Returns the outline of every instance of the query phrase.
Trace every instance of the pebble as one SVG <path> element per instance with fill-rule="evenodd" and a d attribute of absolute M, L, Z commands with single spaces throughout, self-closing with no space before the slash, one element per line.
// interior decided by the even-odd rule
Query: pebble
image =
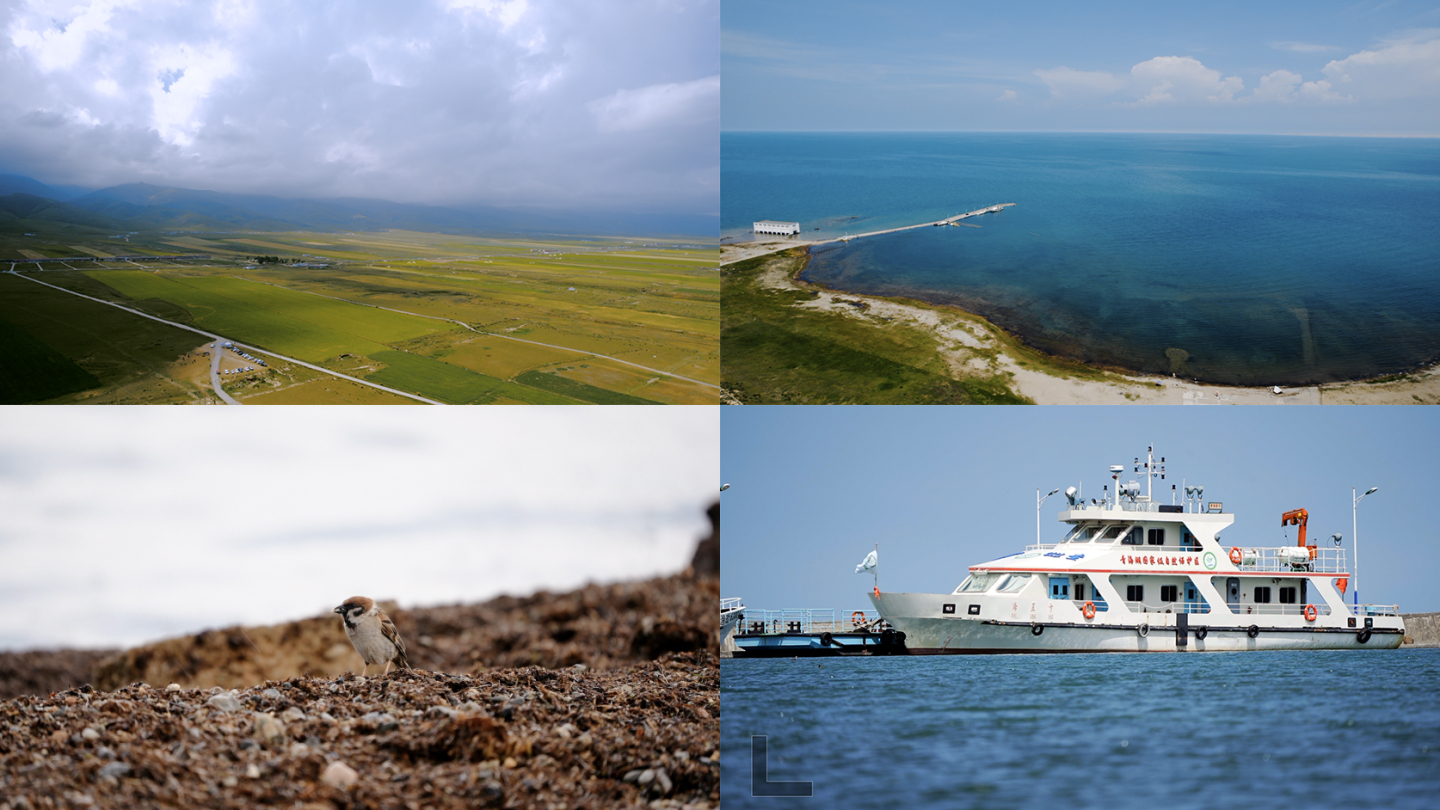
<path fill-rule="evenodd" d="M 623 782 L 633 783 L 642 775 L 642 771 L 638 769 L 626 772 L 622 779 Z"/>
<path fill-rule="evenodd" d="M 269 714 L 261 713 L 254 713 L 254 734 L 261 742 L 272 748 L 279 748 L 287 739 L 286 730 L 284 724 Z"/>
<path fill-rule="evenodd" d="M 503 767 L 507 769 L 513 769 L 517 767 L 518 763 L 513 757 L 506 757 L 503 763 Z"/>
<path fill-rule="evenodd" d="M 335 718 L 328 712 L 322 712 L 319 716 L 322 720 L 328 723 L 332 723 L 335 722 Z"/>
<path fill-rule="evenodd" d="M 222 780 L 222 784 L 226 787 L 235 787 L 238 783 L 238 779 L 232 775 L 228 775 Z"/>
<path fill-rule="evenodd" d="M 355 770 L 342 762 L 334 761 L 326 768 L 322 775 L 322 781 L 337 788 L 344 789 L 358 782 L 359 775 Z"/>
<path fill-rule="evenodd" d="M 305 713 L 299 707 L 292 706 L 283 711 L 280 718 L 286 721 L 299 722 L 306 719 Z"/>
<path fill-rule="evenodd" d="M 117 755 L 115 751 L 103 745 L 96 748 L 96 756 L 101 759 L 108 760 L 116 759 Z"/>
<path fill-rule="evenodd" d="M 638 776 L 637 783 L 643 786 L 651 783 L 656 777 L 656 772 L 652 769 L 646 769 Z"/>
<path fill-rule="evenodd" d="M 434 705 L 427 710 L 426 715 L 433 717 L 443 716 L 453 720 L 459 716 L 459 712 L 455 709 L 449 706 L 443 705 Z"/>
<path fill-rule="evenodd" d="M 656 782 L 660 789 L 662 795 L 667 794 L 672 790 L 673 785 L 665 769 L 661 768 L 656 771 L 655 776 Z"/>
<path fill-rule="evenodd" d="M 81 732 L 81 736 L 88 741 L 93 741 L 99 739 L 101 735 L 97 730 L 92 727 L 87 727 Z"/>
<path fill-rule="evenodd" d="M 132 770 L 131 766 L 123 762 L 116 761 L 109 762 L 99 770 L 98 776 L 103 777 L 116 778 L 130 774 Z"/>
<path fill-rule="evenodd" d="M 266 689 L 261 693 L 262 697 L 271 700 L 281 700 L 283 697 L 282 693 L 276 688 L 271 687 Z"/>
<path fill-rule="evenodd" d="M 247 765 L 246 770 L 246 777 L 252 779 L 258 779 L 261 774 L 259 767 L 256 764 L 252 763 Z"/>
<path fill-rule="evenodd" d="M 206 704 L 222 711 L 227 712 L 240 711 L 243 707 L 239 700 L 231 693 L 222 692 L 214 695 L 207 700 Z"/>
<path fill-rule="evenodd" d="M 177 683 L 170 683 L 165 690 L 167 692 L 177 692 L 182 691 L 182 687 Z"/>
<path fill-rule="evenodd" d="M 297 758 L 304 758 L 310 751 L 310 747 L 302 742 L 294 742 L 289 749 L 289 756 Z"/>

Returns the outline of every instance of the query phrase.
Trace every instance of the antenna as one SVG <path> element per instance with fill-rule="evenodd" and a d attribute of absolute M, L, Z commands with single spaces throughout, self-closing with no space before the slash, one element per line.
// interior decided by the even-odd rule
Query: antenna
<path fill-rule="evenodd" d="M 1152 446 L 1147 447 L 1147 458 L 1143 463 L 1136 457 L 1133 462 L 1135 474 L 1143 473 L 1146 477 L 1146 495 L 1148 501 L 1153 495 L 1152 487 L 1154 476 L 1158 475 L 1163 481 L 1165 476 L 1164 457 L 1157 465 L 1154 459 Z"/>

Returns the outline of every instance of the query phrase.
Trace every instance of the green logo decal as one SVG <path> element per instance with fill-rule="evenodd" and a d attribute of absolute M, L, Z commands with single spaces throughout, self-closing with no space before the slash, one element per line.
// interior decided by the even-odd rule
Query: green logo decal
<path fill-rule="evenodd" d="M 1209 552 L 1207 551 L 1202 558 L 1204 566 L 1209 570 L 1214 570 L 1216 567 L 1217 561 L 1213 552 Z"/>

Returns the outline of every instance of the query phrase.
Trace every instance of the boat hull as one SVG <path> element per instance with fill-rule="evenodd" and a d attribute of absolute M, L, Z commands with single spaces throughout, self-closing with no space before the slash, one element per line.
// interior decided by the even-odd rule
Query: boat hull
<path fill-rule="evenodd" d="M 871 598 L 883 617 L 897 630 L 905 633 L 908 654 L 1063 653 L 1127 652 L 1231 652 L 1261 650 L 1397 649 L 1403 641 L 1403 624 L 1398 616 L 1376 617 L 1362 644 L 1362 628 L 1286 625 L 1282 617 L 1193 614 L 1184 616 L 1188 625 L 1182 635 L 1177 614 L 1125 614 L 1109 617 L 1111 621 L 1051 622 L 960 616 L 936 617 L 938 609 L 923 617 L 900 608 L 908 602 L 953 599 L 950 595 L 887 594 Z M 1250 634 L 1252 624 L 1257 629 L 1253 638 Z M 1245 623 L 1235 627 L 1235 619 Z"/>

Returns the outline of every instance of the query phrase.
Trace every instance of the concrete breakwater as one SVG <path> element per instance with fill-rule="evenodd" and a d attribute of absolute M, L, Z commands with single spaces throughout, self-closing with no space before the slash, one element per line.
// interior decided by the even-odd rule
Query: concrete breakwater
<path fill-rule="evenodd" d="M 1402 614 L 1405 625 L 1405 641 L 1401 648 L 1416 647 L 1440 647 L 1440 612 Z"/>

